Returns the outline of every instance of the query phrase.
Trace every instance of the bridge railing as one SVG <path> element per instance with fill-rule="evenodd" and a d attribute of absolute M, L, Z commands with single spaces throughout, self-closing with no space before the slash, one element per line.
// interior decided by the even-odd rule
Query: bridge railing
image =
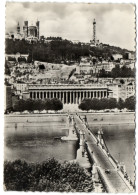
<path fill-rule="evenodd" d="M 98 144 L 101 148 L 112 164 L 117 171 L 118 169 L 118 172 L 123 179 L 127 185 L 131 190 L 134 189 L 133 183 L 132 182 L 130 178 L 126 176 L 128 175 L 126 174 L 128 173 L 124 172 L 123 168 L 120 168 L 119 170 L 119 164 L 117 160 L 115 159 L 114 158 L 109 152 L 108 148 L 105 141 L 103 137 L 102 137 L 103 139 L 103 143 L 104 141 L 105 147 L 102 143 L 98 143 Z M 85 124 L 88 131 L 91 136 L 93 136 L 93 137 L 97 143 L 98 140 L 99 139 L 95 136 L 93 134 L 90 130 L 88 126 L 88 123 L 87 125 Z M 86 143 L 86 147 L 88 151 L 88 152 L 90 155 L 92 157 L 87 144 Z M 85 122 L 81 119 L 83 123 Z M 93 159 L 94 161 L 94 156 Z"/>

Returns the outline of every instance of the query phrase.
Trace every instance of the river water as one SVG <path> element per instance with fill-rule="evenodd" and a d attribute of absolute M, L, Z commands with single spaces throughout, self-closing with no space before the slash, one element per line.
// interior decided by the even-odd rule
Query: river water
<path fill-rule="evenodd" d="M 57 159 L 62 162 L 66 160 L 72 160 L 76 158 L 78 143 L 75 141 L 62 141 L 57 138 L 64 136 L 68 134 L 68 129 L 67 129 L 65 117 L 60 120 L 48 119 L 44 121 L 41 117 L 41 120 L 36 118 L 32 118 L 30 123 L 27 118 L 16 118 L 9 118 L 4 121 L 6 122 L 5 129 L 5 136 L 4 159 L 12 161 L 18 159 L 23 159 L 29 162 L 41 162 L 49 158 L 53 157 Z M 134 182 L 134 169 L 135 171 L 134 162 L 134 156 L 135 128 L 134 124 L 128 125 L 121 124 L 123 125 L 103 125 L 102 128 L 104 133 L 104 137 L 107 146 L 110 152 L 114 158 L 118 160 L 125 163 L 128 174 Z M 100 125 L 96 125 L 92 125 L 90 126 L 93 133 L 96 135 Z"/>
<path fill-rule="evenodd" d="M 17 128 L 12 124 L 9 126 L 5 128 L 5 160 L 10 160 L 12 161 L 16 159 L 23 159 L 29 162 L 41 162 L 49 158 L 53 157 L 61 161 L 68 160 L 72 160 L 76 158 L 77 143 L 75 142 L 69 142 L 61 141 L 59 138 L 63 136 L 68 135 L 68 129 L 65 129 L 66 127 L 65 123 L 59 122 L 53 122 L 51 126 L 50 123 L 46 122 L 47 123 L 43 123 L 43 126 L 38 126 L 38 124 L 34 124 L 27 126 L 22 126 L 20 122 L 20 126 L 17 126 Z"/>
<path fill-rule="evenodd" d="M 135 164 L 134 166 L 135 160 L 134 161 L 135 153 L 135 125 L 131 124 L 127 125 L 121 124 L 123 125 L 99 125 L 101 126 L 95 125 L 90 127 L 92 132 L 97 136 L 97 134 L 99 127 L 102 127 L 103 133 L 103 137 L 111 155 L 118 161 L 124 163 L 126 167 L 126 170 L 132 181 L 136 180 L 135 179 L 135 172 L 134 174 L 135 168 Z"/>

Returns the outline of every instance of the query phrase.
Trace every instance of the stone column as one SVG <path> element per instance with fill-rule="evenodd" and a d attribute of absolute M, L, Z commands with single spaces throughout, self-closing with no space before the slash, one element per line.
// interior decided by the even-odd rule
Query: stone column
<path fill-rule="evenodd" d="M 49 91 L 49 99 L 51 99 L 51 91 Z"/>
<path fill-rule="evenodd" d="M 44 92 L 40 92 L 42 93 L 42 99 L 44 99 Z"/>
<path fill-rule="evenodd" d="M 72 93 L 71 95 L 72 91 L 70 91 L 70 105 L 72 102 Z"/>
<path fill-rule="evenodd" d="M 98 97 L 98 90 L 96 93 L 97 99 Z"/>
<path fill-rule="evenodd" d="M 68 104 L 68 92 L 66 90 L 66 104 Z"/>
<path fill-rule="evenodd" d="M 108 96 L 108 94 L 106 90 L 106 99 Z"/>
<path fill-rule="evenodd" d="M 89 97 L 92 98 L 92 92 L 90 90 L 89 94 L 90 92 Z"/>
<path fill-rule="evenodd" d="M 51 98 L 54 98 L 54 91 L 52 91 L 51 94 Z"/>
<path fill-rule="evenodd" d="M 80 94 L 79 101 L 79 105 L 81 102 L 81 91 L 79 91 L 79 96 Z"/>
<path fill-rule="evenodd" d="M 59 98 L 61 102 L 61 91 L 59 91 Z"/>
<path fill-rule="evenodd" d="M 62 103 L 63 103 L 63 92 L 61 91 L 60 95 Z"/>
<path fill-rule="evenodd" d="M 71 92 L 73 93 L 72 96 L 73 96 L 72 99 L 73 99 L 72 103 L 74 104 L 75 103 L 74 98 L 75 100 L 74 96 L 75 97 L 74 91 Z"/>
<path fill-rule="evenodd" d="M 64 103 L 64 90 L 63 92 L 63 105 Z"/>
<path fill-rule="evenodd" d="M 88 91 L 86 91 L 86 98 L 88 98 Z"/>
<path fill-rule="evenodd" d="M 102 91 L 100 91 L 100 100 L 102 97 Z"/>
<path fill-rule="evenodd" d="M 92 96 L 93 94 L 93 98 L 95 98 L 95 91 L 93 91 Z"/>
<path fill-rule="evenodd" d="M 85 98 L 85 94 L 83 90 L 83 100 Z"/>
<path fill-rule="evenodd" d="M 78 91 L 76 91 L 76 102 L 78 105 Z"/>
<path fill-rule="evenodd" d="M 81 91 L 79 91 L 80 95 L 80 103 L 82 100 L 82 96 Z"/>
<path fill-rule="evenodd" d="M 90 98 L 90 92 L 88 90 L 87 94 L 88 92 L 88 98 Z"/>

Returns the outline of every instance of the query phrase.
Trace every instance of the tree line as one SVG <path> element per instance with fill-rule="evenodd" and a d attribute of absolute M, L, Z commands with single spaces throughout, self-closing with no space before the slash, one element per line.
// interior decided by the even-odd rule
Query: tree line
<path fill-rule="evenodd" d="M 79 109 L 88 111 L 91 110 L 98 110 L 113 109 L 118 108 L 120 110 L 126 108 L 130 110 L 135 110 L 135 98 L 136 97 L 132 96 L 128 98 L 124 101 L 123 101 L 120 97 L 118 101 L 114 98 L 108 98 L 110 99 L 106 98 L 100 99 L 95 98 L 91 99 L 84 99 L 79 105 Z"/>
<path fill-rule="evenodd" d="M 43 61 L 53 63 L 60 63 L 61 60 L 66 61 L 74 61 L 79 62 L 81 56 L 90 56 L 90 55 L 98 57 L 103 57 L 101 58 L 106 59 L 110 58 L 111 59 L 112 54 L 117 53 L 124 55 L 127 50 L 126 50 L 108 45 L 105 48 L 104 44 L 102 48 L 98 47 L 92 47 L 88 44 L 74 43 L 68 40 L 63 40 L 62 38 L 56 37 L 47 38 L 51 40 L 49 43 L 41 42 L 42 41 L 30 43 L 23 39 L 23 40 L 6 39 L 5 46 L 6 44 L 5 52 L 8 54 L 15 54 L 19 52 L 19 53 L 24 54 L 29 54 L 28 62 L 29 62 L 33 60 Z"/>
<path fill-rule="evenodd" d="M 91 192 L 93 189 L 93 183 L 91 179 L 91 177 L 86 174 L 84 169 L 80 167 L 77 163 L 66 163 L 66 162 L 62 164 L 57 161 L 54 159 L 50 159 L 41 163 L 28 163 L 24 161 L 18 160 L 12 161 L 14 162 L 6 161 L 4 163 L 4 183 L 7 191 L 38 191 L 53 192 L 51 191 L 58 192 Z"/>
<path fill-rule="evenodd" d="M 45 110 L 52 110 L 56 111 L 64 109 L 63 108 L 63 103 L 58 99 L 54 98 L 52 99 L 44 99 L 46 100 L 39 99 L 35 100 L 29 99 L 25 100 L 21 99 L 16 101 L 13 106 L 13 111 L 20 112 L 22 112 L 26 110 L 31 111 L 29 112 L 36 110 L 40 111 Z"/>
<path fill-rule="evenodd" d="M 105 78 L 107 77 L 110 78 L 108 77 L 113 78 L 119 78 L 123 77 L 121 78 L 135 77 L 135 69 L 127 68 L 129 67 L 124 66 L 120 68 L 120 67 L 119 65 L 115 65 L 117 66 L 110 71 L 112 72 L 106 72 L 105 69 L 100 70 L 100 71 L 97 76 L 100 78 L 102 77 Z"/>

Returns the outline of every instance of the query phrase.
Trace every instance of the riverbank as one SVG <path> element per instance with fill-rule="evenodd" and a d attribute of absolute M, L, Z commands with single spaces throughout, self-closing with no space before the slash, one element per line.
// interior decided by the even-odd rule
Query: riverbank
<path fill-rule="evenodd" d="M 101 124 L 105 125 L 120 124 L 135 124 L 135 113 L 133 112 L 128 112 L 110 113 L 101 113 L 97 112 L 99 113 L 80 113 L 78 114 L 82 117 L 85 117 L 86 115 L 87 120 L 90 125 L 96 125 Z M 9 114 L 4 116 L 5 122 L 5 124 L 10 123 L 28 123 L 28 126 L 30 122 L 33 125 L 32 123 L 39 123 L 40 126 L 40 123 L 49 122 L 65 122 L 66 124 L 67 117 L 67 113 L 59 113 L 57 114 L 17 114 L 19 115 L 13 114 Z M 72 114 L 74 114 L 73 112 Z"/>

